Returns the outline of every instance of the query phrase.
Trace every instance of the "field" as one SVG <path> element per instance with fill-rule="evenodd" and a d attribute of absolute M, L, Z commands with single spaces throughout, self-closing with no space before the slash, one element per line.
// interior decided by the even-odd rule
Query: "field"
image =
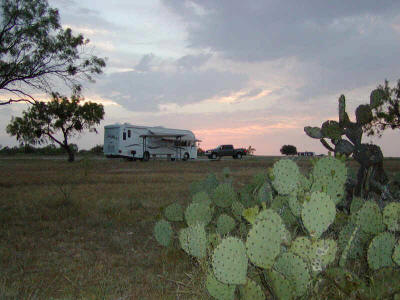
<path fill-rule="evenodd" d="M 133 162 L 117 159 L 83 159 L 71 164 L 59 159 L 19 158 L 0 157 L 0 299 L 208 299 L 199 284 L 194 263 L 182 250 L 167 250 L 158 245 L 152 234 L 154 223 L 159 217 L 163 207 L 175 201 L 185 205 L 190 201 L 190 183 L 202 179 L 209 173 L 214 173 L 221 177 L 222 169 L 229 166 L 237 189 L 248 183 L 252 176 L 270 167 L 276 158 L 256 157 L 237 160 L 173 162 L 165 161 Z M 400 170 L 400 161 L 396 159 L 387 159 L 384 166 L 389 173 Z M 299 163 L 303 169 L 310 168 L 310 163 L 304 160 Z"/>

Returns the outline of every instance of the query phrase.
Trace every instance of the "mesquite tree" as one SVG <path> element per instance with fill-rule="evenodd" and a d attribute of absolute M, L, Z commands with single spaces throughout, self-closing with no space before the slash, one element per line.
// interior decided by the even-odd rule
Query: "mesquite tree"
<path fill-rule="evenodd" d="M 86 129 L 86 130 L 98 133 L 94 125 L 98 125 L 104 116 L 104 110 L 103 105 L 95 103 L 87 102 L 80 104 L 83 99 L 79 95 L 75 94 L 69 99 L 54 92 L 51 102 L 36 102 L 26 111 L 24 111 L 22 117 L 13 117 L 10 123 L 7 127 L 7 133 L 17 138 L 21 142 L 31 144 L 38 144 L 47 143 L 51 141 L 56 143 L 60 146 L 65 149 L 68 154 L 68 161 L 74 161 L 74 150 L 69 141 L 69 138 Z M 61 134 L 61 138 L 57 137 Z"/>
<path fill-rule="evenodd" d="M 62 83 L 75 90 L 80 90 L 82 80 L 93 80 L 93 75 L 100 74 L 105 66 L 105 59 L 89 54 L 85 48 L 89 41 L 80 34 L 75 36 L 69 28 L 65 29 L 61 27 L 58 10 L 49 7 L 47 0 L 1 0 L 0 13 L 0 105 L 8 104 L 22 101 L 32 103 L 36 102 L 32 94 L 38 91 L 51 94 L 56 86 Z"/>

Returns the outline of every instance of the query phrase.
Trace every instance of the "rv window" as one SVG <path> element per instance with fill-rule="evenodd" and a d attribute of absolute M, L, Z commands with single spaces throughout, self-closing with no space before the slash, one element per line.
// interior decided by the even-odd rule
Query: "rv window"
<path fill-rule="evenodd" d="M 128 130 L 128 138 L 132 137 L 131 136 L 131 130 Z"/>
<path fill-rule="evenodd" d="M 123 132 L 123 140 L 126 140 L 126 132 Z"/>

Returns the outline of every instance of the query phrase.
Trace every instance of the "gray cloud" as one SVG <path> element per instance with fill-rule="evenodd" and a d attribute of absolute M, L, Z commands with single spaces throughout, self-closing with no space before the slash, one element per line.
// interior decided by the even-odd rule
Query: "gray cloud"
<path fill-rule="evenodd" d="M 212 54 L 208 53 L 206 54 L 192 55 L 188 55 L 184 56 L 177 60 L 177 65 L 181 67 L 186 69 L 190 69 L 200 67 L 206 63 L 212 56 Z"/>
<path fill-rule="evenodd" d="M 135 71 L 110 74 L 99 80 L 96 89 L 103 97 L 113 100 L 122 105 L 126 108 L 133 111 L 157 111 L 160 104 L 174 103 L 181 105 L 198 102 L 219 95 L 227 95 L 244 87 L 247 83 L 248 79 L 246 75 L 235 73 L 218 71 L 211 69 L 201 71 L 195 70 L 181 70 L 169 72 L 163 71 L 157 71 L 139 72 Z"/>
<path fill-rule="evenodd" d="M 135 70 L 144 72 L 149 71 L 151 66 L 150 65 L 153 60 L 155 57 L 156 56 L 152 53 L 151 53 L 143 56 L 139 62 L 134 68 L 135 68 Z"/>

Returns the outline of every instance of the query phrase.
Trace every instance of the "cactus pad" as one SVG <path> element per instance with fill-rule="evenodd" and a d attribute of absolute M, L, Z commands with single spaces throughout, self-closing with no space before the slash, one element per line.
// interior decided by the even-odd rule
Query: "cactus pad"
<path fill-rule="evenodd" d="M 207 192 L 203 191 L 196 193 L 192 198 L 192 202 L 200 203 L 204 203 L 208 205 L 211 205 L 212 202 Z"/>
<path fill-rule="evenodd" d="M 371 269 L 376 270 L 385 267 L 393 266 L 392 256 L 396 241 L 396 239 L 394 235 L 388 232 L 383 232 L 376 236 L 372 241 L 368 249 L 368 264 Z"/>
<path fill-rule="evenodd" d="M 281 255 L 276 261 L 274 265 L 274 269 L 278 272 L 285 276 L 294 287 L 294 292 L 295 296 L 300 297 L 304 295 L 307 291 L 311 279 L 310 275 L 309 270 L 306 263 L 303 259 L 296 255 L 290 252 L 286 252 Z"/>
<path fill-rule="evenodd" d="M 355 112 L 356 118 L 358 124 L 363 125 L 367 124 L 371 122 L 373 118 L 373 115 L 370 106 L 367 104 L 363 105 L 359 105 L 356 110 Z"/>
<path fill-rule="evenodd" d="M 246 300 L 263 300 L 265 299 L 265 295 L 260 286 L 252 280 L 251 279 L 247 279 L 247 281 L 245 285 L 240 288 L 241 299 Z"/>
<path fill-rule="evenodd" d="M 285 229 L 279 216 L 270 210 L 266 210 L 261 213 L 269 212 L 272 217 L 267 219 L 263 218 L 257 219 L 248 233 L 246 244 L 247 252 L 250 261 L 257 266 L 267 269 L 271 268 L 276 258 L 280 252 L 282 240 L 282 234 Z"/>
<path fill-rule="evenodd" d="M 329 181 L 335 181 L 339 186 L 340 184 L 344 185 L 347 179 L 347 170 L 346 166 L 344 162 L 336 158 L 328 156 L 318 160 L 315 165 L 312 172 L 313 177 L 315 181 L 326 181 L 328 176 Z"/>
<path fill-rule="evenodd" d="M 218 186 L 214 191 L 212 197 L 212 199 L 216 205 L 223 208 L 230 207 L 232 204 L 235 199 L 236 201 L 236 193 L 233 188 L 231 184 L 227 183 L 223 183 L 218 185 Z"/>
<path fill-rule="evenodd" d="M 399 240 L 395 247 L 392 257 L 393 261 L 399 266 L 400 266 L 400 240 Z"/>
<path fill-rule="evenodd" d="M 309 255 L 311 252 L 311 242 L 309 238 L 302 236 L 298 236 L 293 242 L 291 246 L 289 251 L 301 257 L 302 259 L 307 260 L 309 259 Z"/>
<path fill-rule="evenodd" d="M 211 221 L 213 213 L 210 207 L 210 206 L 203 202 L 193 202 L 186 208 L 185 213 L 185 219 L 188 225 L 193 225 L 199 222 L 201 222 L 205 225 L 206 225 Z"/>
<path fill-rule="evenodd" d="M 398 202 L 392 202 L 388 204 L 384 207 L 383 214 L 383 221 L 387 226 L 388 230 L 393 231 L 400 231 L 400 203 Z"/>
<path fill-rule="evenodd" d="M 269 270 L 267 274 L 268 281 L 271 285 L 272 289 L 274 293 L 278 299 L 282 299 L 289 300 L 294 299 L 294 288 L 287 279 L 286 277 L 281 274 L 273 270 Z"/>
<path fill-rule="evenodd" d="M 280 195 L 285 195 L 289 194 L 297 189 L 300 179 L 300 172 L 298 167 L 296 163 L 291 160 L 287 159 L 282 159 L 275 163 L 272 170 L 273 180 L 272 182 L 273 186 L 277 191 Z"/>
<path fill-rule="evenodd" d="M 212 273 L 211 271 L 207 276 L 206 281 L 206 288 L 209 294 L 213 297 L 219 300 L 234 300 L 234 296 L 236 287 L 236 285 L 226 284 L 220 282 L 216 279 Z"/>
<path fill-rule="evenodd" d="M 244 210 L 242 214 L 243 216 L 249 223 L 253 224 L 255 221 L 259 212 L 259 207 L 257 206 L 253 206 L 255 207 L 251 207 Z"/>
<path fill-rule="evenodd" d="M 242 203 L 236 200 L 233 202 L 231 207 L 233 216 L 238 220 L 241 221 L 242 217 L 242 214 L 245 208 Z"/>
<path fill-rule="evenodd" d="M 313 127 L 307 126 L 303 128 L 305 129 L 304 130 L 307 135 L 312 138 L 319 139 L 323 138 L 323 135 L 320 128 L 318 127 Z"/>
<path fill-rule="evenodd" d="M 206 250 L 208 242 L 207 236 L 204 227 L 204 223 L 198 223 L 185 228 L 181 229 L 179 233 L 179 238 L 182 249 L 190 255 L 198 258 L 202 258 L 206 256 Z"/>
<path fill-rule="evenodd" d="M 385 230 L 385 226 L 383 222 L 383 218 L 379 207 L 376 202 L 372 201 L 366 201 L 362 207 L 361 207 L 357 213 L 357 223 L 363 231 L 368 233 L 377 234 Z"/>
<path fill-rule="evenodd" d="M 354 259 L 364 256 L 364 249 L 367 242 L 370 238 L 370 234 L 367 233 L 361 230 L 357 230 L 351 242 L 351 246 L 350 244 L 347 251 L 347 258 Z M 341 251 L 344 251 L 347 245 L 350 241 L 351 237 L 353 233 L 356 228 L 355 224 L 350 222 L 343 227 L 339 234 L 338 241 L 338 246 Z"/>
<path fill-rule="evenodd" d="M 170 221 L 183 221 L 183 209 L 181 205 L 179 203 L 175 202 L 166 207 L 164 213 L 165 217 Z"/>
<path fill-rule="evenodd" d="M 385 96 L 385 92 L 381 89 L 376 89 L 372 91 L 370 95 L 370 106 L 373 110 L 373 108 L 377 108 L 379 106 L 383 103 L 383 100 Z"/>
<path fill-rule="evenodd" d="M 287 199 L 287 202 L 291 211 L 291 212 L 294 216 L 299 217 L 301 216 L 302 204 L 298 199 L 297 194 L 295 193 L 291 193 Z"/>
<path fill-rule="evenodd" d="M 323 239 L 315 241 L 311 246 L 311 249 L 309 257 L 310 259 L 312 271 L 315 273 L 318 273 L 322 271 L 330 264 L 335 260 L 338 247 L 336 241 L 329 239 Z"/>
<path fill-rule="evenodd" d="M 236 224 L 233 218 L 229 216 L 226 214 L 222 214 L 218 217 L 217 222 L 217 230 L 221 235 L 225 235 L 229 233 L 235 228 Z"/>
<path fill-rule="evenodd" d="M 326 177 L 321 177 L 312 184 L 311 191 L 314 192 L 320 192 L 322 191 L 329 195 L 335 204 L 339 204 L 344 198 L 345 192 L 345 187 L 341 180 L 336 180 L 336 178 L 331 178 L 331 176 L 324 176 Z"/>
<path fill-rule="evenodd" d="M 302 212 L 302 218 L 304 225 L 307 229 L 312 237 L 320 237 L 324 231 L 326 231 L 330 224 L 334 221 L 336 213 L 335 203 L 331 200 L 329 196 L 324 193 L 319 192 L 315 192 L 311 194 L 311 200 L 304 202 Z"/>
<path fill-rule="evenodd" d="M 332 139 L 340 139 L 344 132 L 343 128 L 340 126 L 338 122 L 331 120 L 327 120 L 329 121 L 324 122 L 321 127 L 321 131 L 324 138 L 325 137 Z"/>
<path fill-rule="evenodd" d="M 173 231 L 171 226 L 169 222 L 163 219 L 160 219 L 155 225 L 154 230 L 154 234 L 157 241 L 160 245 L 167 247 L 171 243 L 173 235 Z"/>
<path fill-rule="evenodd" d="M 257 199 L 259 203 L 266 202 L 267 204 L 271 203 L 271 202 L 273 198 L 272 193 L 272 189 L 271 185 L 267 182 L 265 182 L 259 189 L 257 195 Z"/>
<path fill-rule="evenodd" d="M 212 265 L 214 274 L 216 279 L 223 283 L 230 284 L 245 284 L 248 264 L 248 260 L 246 254 L 246 249 L 244 243 L 240 239 L 233 237 L 227 237 L 221 241 L 221 242 L 214 251 L 212 258 Z"/>

